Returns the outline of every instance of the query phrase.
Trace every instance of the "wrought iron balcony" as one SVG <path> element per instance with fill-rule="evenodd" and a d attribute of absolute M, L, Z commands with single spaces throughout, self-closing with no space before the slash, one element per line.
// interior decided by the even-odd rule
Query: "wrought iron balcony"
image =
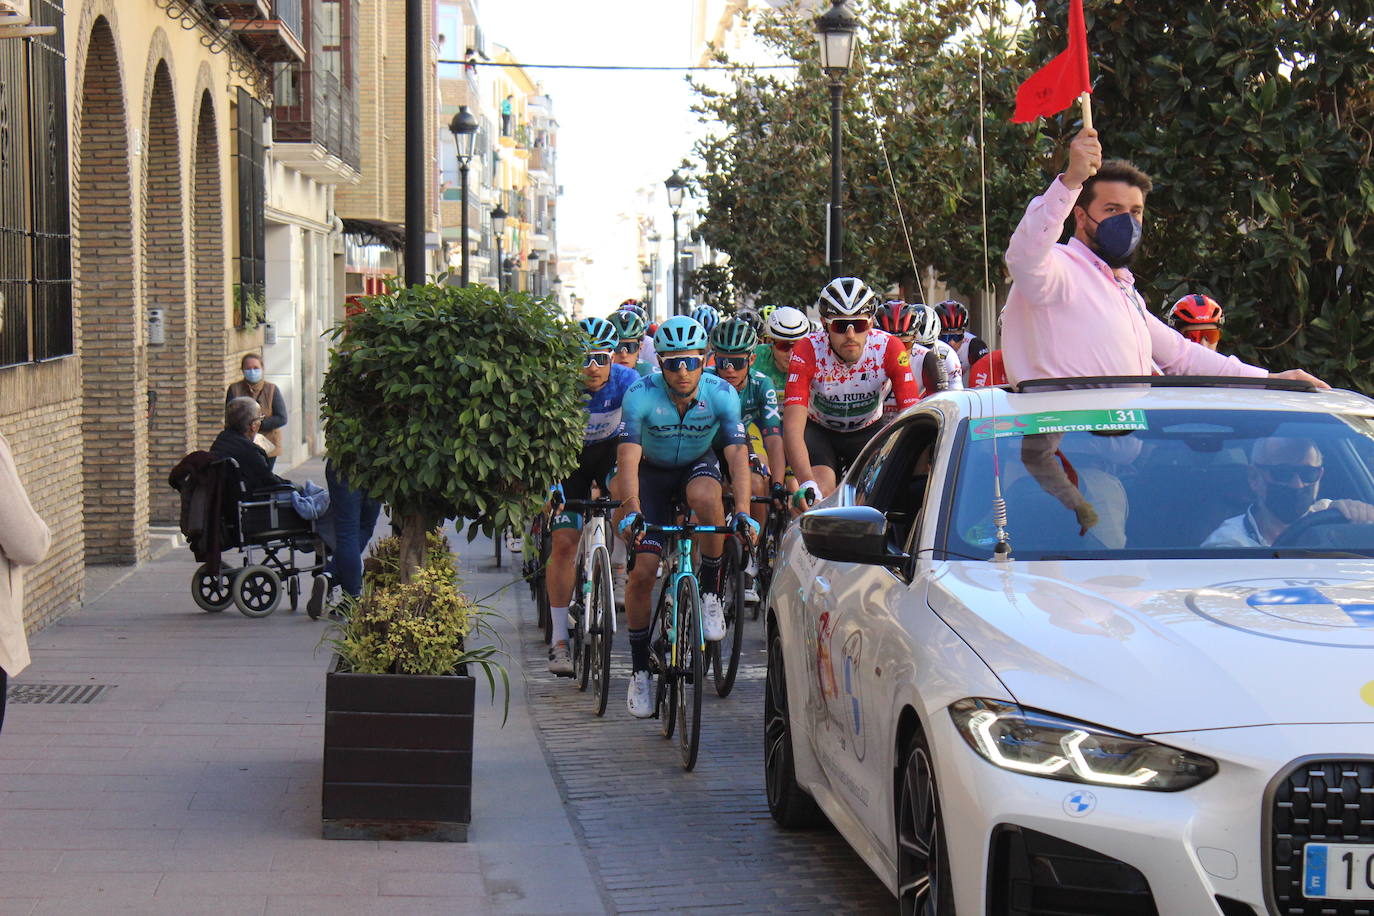
<path fill-rule="evenodd" d="M 228 20 L 242 20 L 260 18 L 265 19 L 270 17 L 271 9 L 268 0 L 205 0 L 205 4 L 217 18 Z"/>
<path fill-rule="evenodd" d="M 305 61 L 307 56 L 306 48 L 302 41 L 302 0 L 259 0 L 251 3 L 245 2 L 211 2 L 211 6 L 229 14 L 228 26 L 248 49 L 262 61 L 272 63 Z M 267 16 L 263 17 L 256 15 L 237 19 L 239 14 L 252 12 L 260 14 L 262 5 L 268 6 Z"/>
<path fill-rule="evenodd" d="M 299 143 L 321 148 L 326 155 L 335 157 L 356 172 L 360 167 L 359 127 L 356 93 L 335 75 L 326 71 L 315 71 L 306 65 L 297 67 L 291 75 L 297 80 L 295 99 L 281 92 L 278 97 L 294 104 L 277 104 L 274 110 L 274 139 L 279 145 L 273 150 L 276 157 L 309 174 L 315 171 L 309 163 L 296 157 L 288 145 Z M 319 169 L 329 170 L 327 164 L 321 162 Z M 323 179 L 326 174 L 312 176 Z"/>

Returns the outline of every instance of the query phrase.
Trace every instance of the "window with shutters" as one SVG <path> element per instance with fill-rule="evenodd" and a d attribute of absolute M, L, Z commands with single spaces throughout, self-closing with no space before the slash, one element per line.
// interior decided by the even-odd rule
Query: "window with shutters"
<path fill-rule="evenodd" d="M 235 154 L 238 191 L 237 246 L 237 280 L 234 286 L 235 322 L 237 327 L 250 329 L 264 323 L 266 315 L 265 282 L 265 151 L 264 146 L 265 110 L 262 104 L 240 87 L 235 112 Z"/>

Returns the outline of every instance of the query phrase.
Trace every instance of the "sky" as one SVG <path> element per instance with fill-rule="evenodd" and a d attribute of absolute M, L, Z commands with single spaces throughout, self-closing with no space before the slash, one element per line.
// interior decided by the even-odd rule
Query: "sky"
<path fill-rule="evenodd" d="M 607 314 L 622 300 L 642 294 L 643 283 L 637 258 L 637 232 L 634 214 L 642 209 L 641 188 L 654 190 L 657 228 L 665 240 L 671 240 L 671 221 L 661 182 L 690 154 L 692 140 L 701 128 L 690 108 L 694 97 L 681 71 L 582 71 L 530 69 L 551 99 L 558 128 L 557 182 L 565 189 L 558 206 L 558 243 L 561 258 L 580 250 L 593 259 L 584 269 L 586 314 Z M 506 46 L 521 62 L 666 66 L 691 64 L 690 3 L 685 0 L 599 0 L 594 4 L 573 3 L 568 0 L 481 0 L 477 13 L 487 40 Z M 670 241 L 665 241 L 661 258 L 667 257 Z"/>

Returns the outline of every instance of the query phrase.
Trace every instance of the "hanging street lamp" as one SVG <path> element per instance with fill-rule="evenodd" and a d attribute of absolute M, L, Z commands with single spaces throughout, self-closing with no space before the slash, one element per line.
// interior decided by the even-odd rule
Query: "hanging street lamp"
<path fill-rule="evenodd" d="M 815 24 L 819 45 L 821 67 L 829 77 L 831 134 L 831 186 L 828 226 L 828 260 L 831 280 L 842 275 L 842 232 L 841 115 L 843 77 L 853 64 L 854 39 L 859 22 L 843 0 L 832 0 L 832 8 L 816 19 Z"/>

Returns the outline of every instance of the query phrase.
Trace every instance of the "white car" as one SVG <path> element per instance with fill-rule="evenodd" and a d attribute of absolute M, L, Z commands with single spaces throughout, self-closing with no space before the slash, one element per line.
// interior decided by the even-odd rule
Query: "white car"
<path fill-rule="evenodd" d="M 803 826 L 823 812 L 898 898 L 903 913 L 1224 915 L 1374 913 L 1374 401 L 1352 393 L 1302 390 L 1288 382 L 1165 379 L 1075 388 L 983 389 L 939 394 L 923 401 L 874 438 L 833 495 L 790 527 L 767 600 L 768 652 L 764 768 L 770 811 L 783 826 Z"/>

